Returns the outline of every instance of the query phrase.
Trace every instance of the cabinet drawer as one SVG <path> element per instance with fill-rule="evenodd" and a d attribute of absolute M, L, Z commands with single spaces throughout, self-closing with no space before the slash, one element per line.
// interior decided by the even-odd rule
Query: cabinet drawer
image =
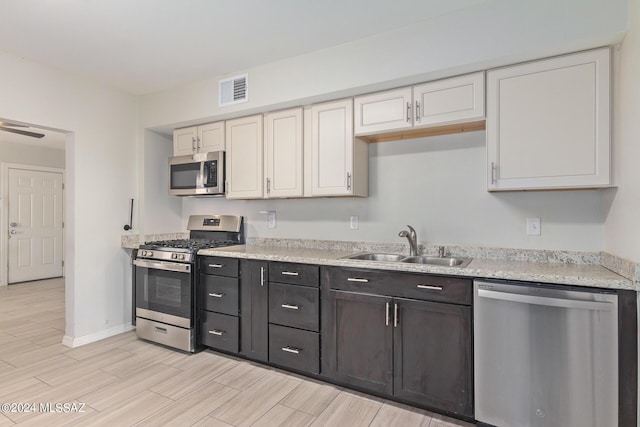
<path fill-rule="evenodd" d="M 274 262 L 269 264 L 269 282 L 276 282 L 309 286 L 319 286 L 319 267 L 314 265 L 291 263 Z"/>
<path fill-rule="evenodd" d="M 275 283 L 269 283 L 269 322 L 308 330 L 319 331 L 319 289 L 315 288 Z"/>
<path fill-rule="evenodd" d="M 201 273 L 208 274 L 232 277 L 238 277 L 239 265 L 238 259 L 234 258 L 201 256 L 200 259 L 200 267 Z"/>
<path fill-rule="evenodd" d="M 239 312 L 239 278 L 234 278 L 202 274 L 200 277 L 200 294 L 201 308 L 205 310 L 238 316 Z"/>
<path fill-rule="evenodd" d="M 340 268 L 323 267 L 323 279 L 329 283 L 331 289 L 401 297 L 424 300 L 470 305 L 472 300 L 472 280 L 464 278 L 393 272 L 377 270 Z"/>
<path fill-rule="evenodd" d="M 201 339 L 203 344 L 210 347 L 234 353 L 238 353 L 239 349 L 239 317 L 205 311 L 201 311 Z"/>
<path fill-rule="evenodd" d="M 319 334 L 317 333 L 276 325 L 269 325 L 269 361 L 272 363 L 315 374 L 319 373 Z"/>

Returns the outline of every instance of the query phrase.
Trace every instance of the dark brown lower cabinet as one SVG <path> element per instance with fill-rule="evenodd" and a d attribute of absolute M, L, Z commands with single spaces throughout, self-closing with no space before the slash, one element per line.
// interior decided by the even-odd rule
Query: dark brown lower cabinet
<path fill-rule="evenodd" d="M 394 298 L 393 302 L 394 322 L 393 346 L 394 350 L 394 395 L 405 400 L 463 415 L 473 416 L 471 333 L 471 308 L 467 306 Z"/>
<path fill-rule="evenodd" d="M 393 332 L 388 311 L 393 298 L 355 293 L 331 290 L 329 303 L 331 315 L 326 320 L 322 336 L 325 347 L 323 353 L 323 372 L 332 378 L 351 385 L 391 395 L 393 391 L 393 349 L 392 344 Z"/>
<path fill-rule="evenodd" d="M 268 361 L 269 348 L 268 299 L 268 262 L 249 260 L 240 260 L 240 285 L 241 290 L 240 309 L 241 314 L 240 319 L 240 353 L 249 358 L 261 361 Z"/>
<path fill-rule="evenodd" d="M 329 301 L 323 310 L 323 325 L 322 330 L 323 350 L 322 369 L 323 375 L 347 385 L 390 395 L 427 407 L 435 408 L 473 418 L 471 312 L 469 306 L 373 295 L 332 289 L 327 292 Z"/>

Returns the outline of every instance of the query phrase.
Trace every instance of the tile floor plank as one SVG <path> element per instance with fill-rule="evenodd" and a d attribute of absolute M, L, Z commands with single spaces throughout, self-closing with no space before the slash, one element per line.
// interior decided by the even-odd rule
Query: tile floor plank
<path fill-rule="evenodd" d="M 315 419 L 315 416 L 280 405 L 276 405 L 267 412 L 267 413 L 256 421 L 251 427 L 270 427 L 274 426 L 285 427 L 305 427 L 310 425 Z"/>
<path fill-rule="evenodd" d="M 249 426 L 265 414 L 301 382 L 300 380 L 291 378 L 284 376 L 271 373 L 267 373 L 250 387 L 240 393 L 235 397 L 221 406 L 209 414 L 215 418 L 238 427 Z"/>
<path fill-rule="evenodd" d="M 347 425 L 351 427 L 362 426 L 368 426 L 376 416 L 382 405 L 379 403 L 369 399 L 365 399 L 342 391 L 321 414 L 311 426 L 338 426 Z"/>
<path fill-rule="evenodd" d="M 237 395 L 241 391 L 213 382 L 212 382 L 196 390 L 158 412 L 143 420 L 137 425 L 142 426 L 176 426 L 176 427 L 193 425 L 207 416 L 211 412 Z"/>
<path fill-rule="evenodd" d="M 336 397 L 340 393 L 340 389 L 335 386 L 309 380 L 304 381 L 288 394 L 280 403 L 285 406 L 301 411 L 305 412 L 314 416 L 319 416 Z"/>

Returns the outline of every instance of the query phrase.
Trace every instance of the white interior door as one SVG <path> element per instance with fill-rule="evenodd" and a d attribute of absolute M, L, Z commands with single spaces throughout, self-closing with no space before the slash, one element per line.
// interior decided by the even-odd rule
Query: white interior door
<path fill-rule="evenodd" d="M 10 168 L 8 175 L 8 283 L 14 283 L 63 276 L 62 260 L 63 248 L 63 180 L 62 173 Z"/>

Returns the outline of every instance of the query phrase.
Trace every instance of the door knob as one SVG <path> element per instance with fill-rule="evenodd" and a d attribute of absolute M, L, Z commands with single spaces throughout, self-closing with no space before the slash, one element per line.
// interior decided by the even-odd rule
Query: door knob
<path fill-rule="evenodd" d="M 18 232 L 15 230 L 10 230 L 10 234 L 14 235 L 15 234 Z"/>
<path fill-rule="evenodd" d="M 10 227 L 17 227 L 18 224 L 16 222 L 12 222 L 8 225 L 10 225 Z"/>

